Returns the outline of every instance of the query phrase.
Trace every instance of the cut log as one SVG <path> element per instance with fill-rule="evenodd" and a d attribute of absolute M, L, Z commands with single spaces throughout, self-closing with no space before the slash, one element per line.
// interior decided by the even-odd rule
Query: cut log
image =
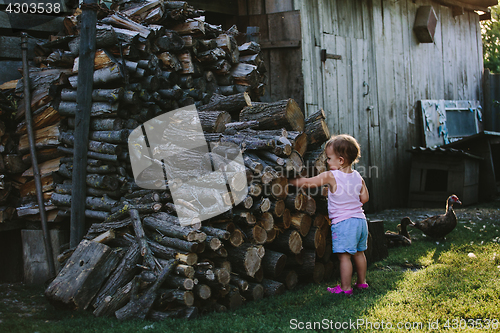
<path fill-rule="evenodd" d="M 250 106 L 245 107 L 240 113 L 239 120 L 242 121 L 259 120 L 259 129 L 272 129 L 284 127 L 288 130 L 300 131 L 304 131 L 304 116 L 298 104 L 292 99 L 288 99 L 277 102 L 260 105 Z"/>
<path fill-rule="evenodd" d="M 67 307 L 81 309 L 86 309 L 94 297 L 98 292 L 102 284 L 117 265 L 120 259 L 119 255 L 107 245 L 86 240 L 82 240 L 75 251 L 59 274 L 51 283 L 45 292 L 46 297 L 52 302 L 64 304 Z"/>
<path fill-rule="evenodd" d="M 225 111 L 229 113 L 233 118 L 245 107 L 251 105 L 251 101 L 250 97 L 248 93 L 241 93 L 234 95 L 221 97 L 220 99 L 214 101 L 202 106 L 197 109 L 200 111 Z"/>
<path fill-rule="evenodd" d="M 268 279 L 263 279 L 261 283 L 264 289 L 264 296 L 266 297 L 270 297 L 280 295 L 284 293 L 286 289 L 285 285 L 283 283 L 276 281 Z"/>
<path fill-rule="evenodd" d="M 287 229 L 290 228 L 291 224 L 291 213 L 289 209 L 287 208 L 285 208 L 282 216 L 276 219 L 275 220 L 275 225 L 283 229 Z"/>
<path fill-rule="evenodd" d="M 243 63 L 239 63 L 231 69 L 231 75 L 234 79 L 235 84 L 252 87 L 252 88 L 257 86 L 259 82 L 259 76 L 257 70 L 257 66 Z"/>
<path fill-rule="evenodd" d="M 299 213 L 293 213 L 291 216 L 291 227 L 299 231 L 302 236 L 306 236 L 310 229 L 311 225 L 311 217 L 305 213 Z"/>
<path fill-rule="evenodd" d="M 222 133 L 225 129 L 225 125 L 231 121 L 231 117 L 230 114 L 224 111 L 210 111 L 212 112 L 204 111 L 206 112 L 200 111 L 198 115 L 204 132 L 215 133 Z"/>
<path fill-rule="evenodd" d="M 156 264 L 151 250 L 148 245 L 146 237 L 142 224 L 139 213 L 137 209 L 130 209 L 129 212 L 135 234 L 136 240 L 140 247 L 140 252 L 143 259 L 144 264 L 148 266 L 152 271 L 156 271 Z"/>
<path fill-rule="evenodd" d="M 264 213 L 257 217 L 257 224 L 262 227 L 265 231 L 269 231 L 273 229 L 274 227 L 274 219 L 271 213 L 269 212 L 264 212 Z"/>
<path fill-rule="evenodd" d="M 298 254 L 302 249 L 302 239 L 299 233 L 295 230 L 290 229 L 285 231 L 281 234 L 277 236 L 274 242 L 267 245 L 270 248 L 277 251 L 281 251 L 285 253 L 290 252 L 294 254 Z"/>
<path fill-rule="evenodd" d="M 312 150 L 321 147 L 321 145 L 329 139 L 330 139 L 330 133 L 327 125 L 325 121 L 326 117 L 323 109 L 321 109 L 310 116 L 305 120 L 305 124 L 304 131 L 307 136 L 308 145 L 310 150 Z"/>
<path fill-rule="evenodd" d="M 163 235 L 158 232 L 147 232 L 148 237 L 152 240 L 164 246 L 169 247 L 175 248 L 183 251 L 190 252 L 196 252 L 198 247 L 198 243 L 194 242 L 190 242 L 176 238 L 169 237 Z"/>
<path fill-rule="evenodd" d="M 165 235 L 176 238 L 183 239 L 190 242 L 196 241 L 201 242 L 206 239 L 206 234 L 204 233 L 189 227 L 183 227 L 178 224 L 174 223 L 164 220 L 157 219 L 152 217 L 145 217 L 143 221 L 144 225 L 149 228 L 153 230 L 157 230 Z M 171 217 L 174 219 L 176 217 Z"/>
<path fill-rule="evenodd" d="M 119 102 L 123 98 L 124 90 L 123 86 L 118 88 L 108 89 L 94 89 L 92 92 L 92 102 L 103 102 L 112 103 Z M 62 89 L 61 94 L 61 100 L 66 101 L 72 101 L 76 102 L 77 90 L 69 89 Z"/>
<path fill-rule="evenodd" d="M 302 156 L 305 154 L 308 148 L 308 136 L 303 132 L 293 131 L 289 131 L 288 134 L 288 138 L 292 143 L 292 148 L 295 150 Z"/>
<path fill-rule="evenodd" d="M 267 238 L 267 232 L 261 227 L 257 225 L 256 226 L 250 227 L 244 227 L 242 228 L 242 232 L 243 232 L 247 241 L 247 242 L 255 244 L 263 244 L 266 242 Z"/>
<path fill-rule="evenodd" d="M 37 149 L 49 148 L 53 147 L 57 147 L 59 144 L 58 138 L 60 133 L 59 130 L 59 125 L 57 122 L 56 124 L 45 127 L 35 131 L 34 135 L 35 139 L 35 145 Z M 29 149 L 28 135 L 25 134 L 20 137 L 19 142 L 19 153 L 26 153 Z"/>
<path fill-rule="evenodd" d="M 251 245 L 247 244 L 236 248 L 228 248 L 229 257 L 228 257 L 235 271 L 240 272 L 251 277 L 253 277 L 260 267 L 261 263 L 261 259 L 258 253 L 258 249 Z"/>
<path fill-rule="evenodd" d="M 117 118 L 105 118 L 103 119 L 99 118 L 95 118 L 90 120 L 90 129 L 93 131 L 111 131 L 120 130 L 124 128 L 124 123 L 123 119 Z M 75 118 L 68 118 L 68 127 L 74 129 L 75 125 Z"/>
<path fill-rule="evenodd" d="M 271 278 L 275 278 L 280 275 L 285 266 L 286 262 L 286 258 L 287 258 L 285 254 L 269 250 L 266 250 L 265 254 L 262 260 L 262 266 L 264 270 L 264 275 Z"/>
<path fill-rule="evenodd" d="M 245 280 L 240 277 L 240 276 L 235 274 L 231 274 L 230 280 L 231 284 L 232 284 L 238 287 L 241 293 L 242 292 L 247 291 L 249 287 L 249 283 Z"/>
<path fill-rule="evenodd" d="M 114 271 L 98 293 L 92 304 L 95 309 L 93 315 L 98 316 L 103 315 L 107 313 L 108 307 L 103 305 L 110 302 L 106 298 L 112 298 L 117 294 L 118 290 L 127 284 L 137 272 L 137 264 L 139 263 L 140 255 L 140 249 L 139 244 L 133 243 L 128 249 L 117 268 Z"/>
<path fill-rule="evenodd" d="M 285 269 L 276 279 L 276 281 L 282 282 L 286 287 L 289 291 L 295 288 L 298 283 L 298 275 L 295 270 L 289 269 Z"/>
<path fill-rule="evenodd" d="M 253 282 L 249 283 L 248 289 L 242 293 L 245 298 L 249 300 L 258 300 L 263 298 L 264 296 L 264 287 L 259 283 L 251 283 Z"/>

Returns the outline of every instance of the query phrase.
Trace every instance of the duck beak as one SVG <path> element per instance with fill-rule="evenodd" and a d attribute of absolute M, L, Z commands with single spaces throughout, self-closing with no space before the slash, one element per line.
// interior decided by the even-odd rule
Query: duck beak
<path fill-rule="evenodd" d="M 461 205 L 462 205 L 462 202 L 458 199 L 457 198 L 456 203 L 457 203 Z"/>

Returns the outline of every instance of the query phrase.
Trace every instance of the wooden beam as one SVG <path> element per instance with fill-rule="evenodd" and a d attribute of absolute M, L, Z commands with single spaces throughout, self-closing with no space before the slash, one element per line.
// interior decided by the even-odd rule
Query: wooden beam
<path fill-rule="evenodd" d="M 485 12 L 489 11 L 488 7 L 486 6 L 477 5 L 464 2 L 452 0 L 435 0 L 436 2 L 441 4 L 452 8 L 457 7 L 461 7 L 465 10 L 472 11 L 476 11 L 476 10 Z"/>
<path fill-rule="evenodd" d="M 202 0 L 189 0 L 189 4 L 197 9 L 204 9 L 202 10 L 218 13 L 237 16 L 239 15 L 238 0 L 214 0 L 210 1 Z"/>
<path fill-rule="evenodd" d="M 74 162 L 72 179 L 73 189 L 72 193 L 73 197 L 71 208 L 70 232 L 70 247 L 76 247 L 80 242 L 83 237 L 85 228 L 86 180 L 86 172 L 90 122 L 90 117 L 92 102 L 94 60 L 96 49 L 96 34 L 97 12 L 89 8 L 84 8 L 81 15 L 82 19 L 80 35 L 80 53 L 77 98 L 77 110 L 75 122 L 76 126 L 75 131 Z M 97 0 L 84 0 L 83 5 L 97 5 Z"/>
<path fill-rule="evenodd" d="M 293 40 L 291 41 L 263 41 L 260 43 L 261 49 L 286 48 L 296 48 L 300 47 L 302 41 L 298 40 Z"/>

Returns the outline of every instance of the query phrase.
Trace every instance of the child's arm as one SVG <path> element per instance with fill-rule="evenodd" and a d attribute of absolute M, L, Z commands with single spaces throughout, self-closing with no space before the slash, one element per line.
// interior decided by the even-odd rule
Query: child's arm
<path fill-rule="evenodd" d="M 364 180 L 362 180 L 362 188 L 360 194 L 360 200 L 362 204 L 364 204 L 369 201 L 369 193 Z"/>
<path fill-rule="evenodd" d="M 326 171 L 314 177 L 308 178 L 301 178 L 289 179 L 289 184 L 298 187 L 318 187 L 329 184 L 333 189 L 336 184 L 335 179 L 333 175 L 330 171 Z"/>

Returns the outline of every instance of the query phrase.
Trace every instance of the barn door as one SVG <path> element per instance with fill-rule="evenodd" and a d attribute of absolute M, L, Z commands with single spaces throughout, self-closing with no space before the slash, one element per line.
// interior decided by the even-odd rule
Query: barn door
<path fill-rule="evenodd" d="M 374 120 L 371 112 L 373 103 L 370 99 L 372 86 L 369 74 L 369 42 L 365 39 L 339 36 L 323 32 L 321 48 L 326 50 L 326 59 L 322 63 L 323 97 L 323 108 L 327 114 L 327 122 L 332 135 L 344 133 L 354 136 L 362 146 L 362 157 L 358 166 L 358 170 L 363 175 L 364 168 L 368 173 L 370 162 L 370 131 Z"/>

